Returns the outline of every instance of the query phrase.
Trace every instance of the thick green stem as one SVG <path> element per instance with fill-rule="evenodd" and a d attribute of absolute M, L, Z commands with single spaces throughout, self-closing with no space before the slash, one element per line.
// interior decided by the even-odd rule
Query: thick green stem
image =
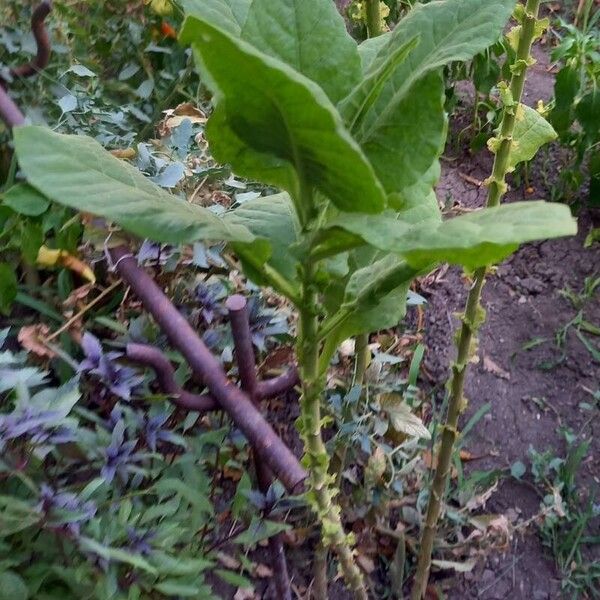
<path fill-rule="evenodd" d="M 366 22 L 369 39 L 370 38 L 376 37 L 382 33 L 381 22 L 380 0 L 366 0 Z"/>
<path fill-rule="evenodd" d="M 485 317 L 480 304 L 482 290 L 485 283 L 486 269 L 481 267 L 475 273 L 473 283 L 468 295 L 457 344 L 458 348 L 456 361 L 452 367 L 452 374 L 449 390 L 448 412 L 443 429 L 434 478 L 430 493 L 424 528 L 422 534 L 416 573 L 411 594 L 411 600 L 419 600 L 424 597 L 429 575 L 433 547 L 437 525 L 449 475 L 454 446 L 458 433 L 458 421 L 465 407 L 464 387 L 467 368 L 472 356 L 474 339 Z M 516 59 L 511 80 L 509 100 L 505 104 L 499 137 L 500 143 L 496 153 L 492 174 L 488 181 L 488 190 L 487 207 L 498 206 L 506 188 L 505 178 L 507 174 L 517 109 L 522 96 L 527 66 L 530 60 L 531 47 L 535 37 L 535 32 L 540 0 L 528 0 L 525 9 Z"/>
<path fill-rule="evenodd" d="M 328 471 L 329 467 L 329 458 L 321 433 L 321 397 L 325 387 L 325 375 L 319 370 L 318 295 L 315 281 L 316 271 L 316 264 L 310 260 L 304 268 L 299 316 L 298 352 L 302 384 L 301 413 L 301 429 L 305 444 L 305 459 L 309 472 L 309 496 L 318 515 L 322 530 L 322 542 L 325 548 L 332 550 L 339 559 L 344 579 L 357 600 L 367 600 L 367 595 L 362 575 L 354 560 L 349 540 L 344 532 L 339 508 L 334 501 L 335 494 Z M 320 579 L 321 573 L 316 574 Z"/>

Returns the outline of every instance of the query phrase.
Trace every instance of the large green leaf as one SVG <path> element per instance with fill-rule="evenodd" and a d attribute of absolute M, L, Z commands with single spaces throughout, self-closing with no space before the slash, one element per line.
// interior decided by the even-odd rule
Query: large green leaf
<path fill-rule="evenodd" d="M 379 250 L 371 246 L 364 246 L 354 250 L 350 255 L 349 261 L 352 273 L 342 281 L 331 283 L 326 290 L 324 300 L 329 314 L 333 316 L 342 308 L 349 312 L 344 322 L 333 332 L 338 342 L 344 339 L 361 333 L 380 330 L 397 325 L 405 315 L 407 295 L 410 283 L 418 271 L 411 267 L 396 254 Z M 439 176 L 439 165 L 435 163 L 421 182 L 407 189 L 402 204 L 397 207 L 398 213 L 388 213 L 390 219 L 397 219 L 411 226 L 421 225 L 435 228 L 442 219 L 433 187 Z M 339 231 L 329 230 L 334 237 L 339 237 Z"/>
<path fill-rule="evenodd" d="M 389 42 L 392 32 L 387 31 L 383 34 L 376 37 L 365 39 L 358 47 L 359 55 L 361 60 L 363 74 L 368 74 L 374 61 L 383 47 Z"/>
<path fill-rule="evenodd" d="M 208 209 L 189 203 L 169 194 L 154 184 L 131 165 L 114 157 L 93 139 L 83 136 L 57 134 L 46 128 L 33 126 L 15 128 L 15 146 L 20 165 L 30 185 L 55 202 L 111 220 L 137 235 L 158 241 L 178 243 L 209 239 L 250 243 L 255 237 L 246 229 L 239 225 L 226 223 Z"/>
<path fill-rule="evenodd" d="M 180 0 L 186 15 L 196 16 L 213 24 L 235 35 L 240 35 L 243 27 L 245 25 L 252 2 L 252 0 Z"/>
<path fill-rule="evenodd" d="M 361 64 L 356 43 L 348 33 L 343 19 L 333 3 L 329 0 L 183 0 L 185 12 L 245 40 L 259 50 L 284 62 L 320 85 L 334 103 L 340 100 L 361 80 Z"/>
<path fill-rule="evenodd" d="M 515 250 L 519 244 L 531 241 L 573 235 L 577 232 L 576 221 L 572 218 L 569 208 L 563 205 L 540 202 L 521 202 L 481 210 L 441 222 L 436 226 L 429 222 L 414 225 L 398 220 L 388 211 L 380 215 L 371 215 L 358 219 L 353 214 L 340 215 L 331 223 L 362 237 L 368 243 L 383 250 L 400 254 L 415 268 L 421 268 L 430 263 L 445 262 L 463 265 L 468 268 L 475 268 L 499 262 Z"/>
<path fill-rule="evenodd" d="M 296 279 L 297 273 L 298 259 L 293 251 L 293 246 L 298 241 L 299 227 L 291 200 L 287 194 L 282 193 L 275 195 L 262 197 L 246 202 L 237 209 L 226 214 L 224 218 L 227 223 L 245 227 L 257 237 L 268 241 L 270 245 L 270 257 L 268 261 L 272 267 L 289 281 Z"/>
<path fill-rule="evenodd" d="M 237 174 L 275 185 L 289 192 L 297 203 L 301 195 L 300 189 L 307 185 L 321 192 L 342 210 L 372 213 L 381 211 L 385 204 L 384 192 L 365 156 L 345 128 L 335 108 L 318 85 L 281 62 L 199 19 L 187 17 L 181 37 L 182 42 L 192 44 L 201 67 L 215 93 L 217 109 L 206 130 L 213 154 L 219 162 L 230 163 Z"/>
<path fill-rule="evenodd" d="M 439 102 L 440 84 L 431 81 L 430 86 L 415 87 L 428 74 L 453 61 L 467 60 L 495 42 L 514 8 L 514 0 L 448 0 L 416 6 L 399 24 L 389 37 L 387 43 L 374 42 L 360 50 L 364 61 L 368 66 L 366 75 L 379 68 L 394 55 L 395 49 L 417 36 L 420 42 L 405 60 L 391 73 L 388 84 L 383 88 L 376 102 L 352 132 L 373 162 L 377 173 L 389 192 L 398 192 L 415 183 L 440 152 L 445 135 L 445 124 L 439 113 L 436 119 L 427 113 L 433 109 L 435 99 Z M 406 132 L 397 125 L 409 107 L 412 121 L 421 126 Z M 353 105 L 352 96 L 356 94 L 364 95 L 363 84 L 358 86 L 344 103 L 345 107 Z M 345 122 L 353 122 L 355 115 L 344 113 Z M 376 57 L 371 56 L 378 49 Z"/>
<path fill-rule="evenodd" d="M 260 50 L 281 60 L 320 85 L 334 103 L 340 100 L 360 81 L 361 75 L 360 59 L 356 43 L 348 33 L 344 21 L 331 0 L 253 0 L 247 19 L 241 33 L 242 37 Z"/>

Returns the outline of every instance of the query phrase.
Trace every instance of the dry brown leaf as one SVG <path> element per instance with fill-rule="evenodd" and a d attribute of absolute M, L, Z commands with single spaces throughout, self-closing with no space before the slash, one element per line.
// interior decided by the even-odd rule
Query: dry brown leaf
<path fill-rule="evenodd" d="M 40 357 L 52 358 L 56 356 L 55 352 L 48 348 L 42 340 L 49 335 L 50 331 L 48 326 L 44 324 L 35 324 L 37 325 L 26 326 L 22 327 L 18 334 L 18 340 L 22 347 L 27 350 Z"/>
<path fill-rule="evenodd" d="M 236 558 L 226 554 L 219 550 L 216 554 L 217 559 L 220 564 L 225 567 L 232 570 L 236 570 L 240 568 L 240 562 Z"/>
<path fill-rule="evenodd" d="M 250 588 L 239 588 L 233 596 L 233 600 L 258 600 L 259 596 L 257 596 L 255 592 Z"/>
<path fill-rule="evenodd" d="M 73 308 L 78 305 L 81 301 L 85 300 L 91 291 L 94 287 L 94 283 L 88 283 L 77 288 L 72 291 L 69 295 L 63 302 L 63 306 L 66 308 Z"/>
<path fill-rule="evenodd" d="M 375 569 L 375 564 L 372 558 L 364 554 L 360 554 L 360 550 L 356 557 L 356 561 L 359 565 L 367 574 L 371 574 Z"/>
<path fill-rule="evenodd" d="M 484 356 L 483 360 L 483 364 L 484 370 L 500 378 L 508 380 L 510 379 L 510 374 L 498 365 L 488 356 Z"/>
<path fill-rule="evenodd" d="M 125 160 L 130 160 L 136 157 L 136 150 L 133 148 L 127 148 L 123 149 L 116 149 L 110 150 L 110 153 L 117 158 Z"/>
<path fill-rule="evenodd" d="M 189 120 L 193 124 L 204 124 L 207 120 L 206 115 L 198 108 L 188 101 L 179 105 L 174 109 L 169 109 L 164 111 L 165 117 L 162 122 L 158 125 L 158 132 L 161 137 L 165 137 L 170 134 L 172 130 L 180 125 L 185 119 Z"/>
<path fill-rule="evenodd" d="M 266 565 L 260 563 L 255 566 L 254 571 L 254 576 L 261 578 L 271 578 L 273 575 L 273 570 Z"/>

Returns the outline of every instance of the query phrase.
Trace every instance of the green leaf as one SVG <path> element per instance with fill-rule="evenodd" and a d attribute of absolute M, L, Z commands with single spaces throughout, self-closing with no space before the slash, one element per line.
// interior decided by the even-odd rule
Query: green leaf
<path fill-rule="evenodd" d="M 23 579 L 16 573 L 12 571 L 5 571 L 0 574 L 0 600 L 27 600 L 29 597 L 29 591 Z"/>
<path fill-rule="evenodd" d="M 508 172 L 513 172 L 517 164 L 531 160 L 536 154 L 540 147 L 549 142 L 557 138 L 557 134 L 549 123 L 535 110 L 521 103 L 517 110 L 514 130 L 513 135 L 513 141 L 509 157 Z"/>
<path fill-rule="evenodd" d="M 363 333 L 375 331 L 396 326 L 406 314 L 406 303 L 410 283 L 417 274 L 416 270 L 410 267 L 396 255 L 389 254 L 354 272 L 351 276 L 345 291 L 342 309 L 351 308 L 351 312 L 336 333 L 338 341 Z"/>
<path fill-rule="evenodd" d="M 226 213 L 224 220 L 229 224 L 243 226 L 258 238 L 268 240 L 270 247 L 270 257 L 268 261 L 271 266 L 289 281 L 296 280 L 298 261 L 292 250 L 292 246 L 298 241 L 299 231 L 299 226 L 292 202 L 287 193 L 282 193 L 248 201 L 233 211 Z M 252 252 L 256 255 L 254 250 L 248 248 L 248 252 Z"/>
<path fill-rule="evenodd" d="M 415 225 L 397 219 L 390 210 L 378 215 L 365 215 L 358 219 L 356 215 L 348 214 L 339 216 L 331 223 L 363 237 L 365 241 L 375 247 L 404 256 L 412 267 L 419 268 L 438 262 L 446 262 L 462 265 L 471 269 L 500 262 L 522 243 L 537 240 L 573 235 L 577 232 L 576 221 L 572 218 L 569 208 L 563 205 L 541 202 L 521 202 L 481 210 L 444 221 L 435 226 L 428 222 Z"/>
<path fill-rule="evenodd" d="M 259 50 L 284 62 L 320 85 L 334 103 L 340 100 L 360 81 L 361 72 L 360 59 L 356 43 L 348 33 L 343 19 L 332 2 L 325 0 L 242 0 L 183 0 L 183 6 L 186 13 L 244 40 Z"/>
<path fill-rule="evenodd" d="M 321 86 L 334 104 L 345 96 L 360 81 L 361 75 L 360 59 L 356 43 L 348 33 L 344 21 L 333 2 L 326 0 L 253 0 L 246 22 L 242 29 L 241 36 L 259 50 L 284 62 Z"/>
<path fill-rule="evenodd" d="M 396 48 L 391 56 L 376 69 L 372 70 L 353 91 L 338 107 L 340 114 L 348 120 L 347 125 L 350 130 L 354 130 L 358 128 L 364 117 L 374 104 L 393 71 L 402 63 L 418 43 L 418 38 L 415 37 Z"/>
<path fill-rule="evenodd" d="M 192 44 L 202 71 L 210 76 L 210 84 L 215 93 L 217 108 L 208 124 L 206 133 L 214 156 L 220 162 L 229 163 L 239 175 L 275 185 L 290 193 L 295 202 L 300 202 L 300 187 L 308 186 L 320 191 L 342 210 L 372 213 L 382 210 L 385 204 L 384 193 L 363 153 L 344 127 L 339 115 L 325 94 L 316 84 L 279 61 L 256 50 L 251 46 L 198 19 L 187 17 L 181 37 L 183 42 Z"/>
<path fill-rule="evenodd" d="M 28 264 L 33 265 L 36 263 L 40 248 L 44 242 L 44 235 L 42 227 L 40 223 L 29 220 L 23 220 L 21 227 L 21 232 L 20 247 L 21 253 L 24 259 Z"/>
<path fill-rule="evenodd" d="M 235 35 L 240 35 L 242 28 L 246 22 L 250 8 L 252 4 L 252 0 L 181 0 L 182 6 L 186 15 L 192 15 L 213 24 L 218 27 Z"/>
<path fill-rule="evenodd" d="M 199 598 L 199 589 L 198 585 L 191 584 L 184 582 L 180 582 L 175 579 L 168 579 L 170 580 L 165 580 L 153 586 L 155 590 L 170 597 L 184 597 Z M 203 581 L 199 584 L 202 585 Z"/>
<path fill-rule="evenodd" d="M 431 74 L 428 86 L 421 83 L 424 77 L 453 61 L 467 60 L 492 44 L 497 40 L 514 7 L 514 0 L 499 0 L 491 3 L 479 0 L 449 0 L 418 5 L 409 12 L 379 49 L 376 57 L 371 60 L 372 48 L 361 49 L 363 60 L 368 63 L 367 77 L 395 54 L 395 49 L 417 36 L 420 42 L 406 60 L 395 68 L 374 105 L 361 120 L 359 127 L 352 132 L 374 164 L 375 170 L 388 192 L 397 192 L 415 183 L 438 155 L 441 150 L 445 136 L 445 123 L 440 95 L 443 90 L 441 81 Z M 399 121 L 413 125 L 409 134 L 399 127 Z M 412 121 L 402 117 L 409 109 Z M 346 115 L 347 122 L 353 122 L 353 116 Z M 435 108 L 437 115 L 428 114 Z M 373 47 L 383 42 L 372 42 Z"/>
<path fill-rule="evenodd" d="M 208 209 L 189 203 L 169 194 L 154 184 L 131 165 L 113 156 L 92 139 L 81 135 L 61 135 L 42 127 L 27 126 L 14 129 L 15 146 L 21 168 L 31 185 L 53 201 L 109 219 L 135 234 L 158 241 L 177 243 L 190 242 L 203 239 L 246 242 L 252 242 L 254 238 L 249 231 L 241 227 L 227 224 Z"/>
<path fill-rule="evenodd" d="M 363 41 L 358 47 L 359 55 L 361 59 L 362 70 L 364 74 L 368 73 L 373 63 L 384 46 L 389 43 L 392 32 L 386 32 L 374 38 L 369 38 Z"/>
<path fill-rule="evenodd" d="M 345 284 L 340 282 L 334 283 L 326 289 L 325 302 L 329 313 L 333 318 L 340 309 L 340 303 L 344 310 L 350 310 L 348 316 L 335 332 L 338 341 L 362 333 L 380 330 L 397 325 L 406 314 L 406 303 L 410 283 L 419 271 L 410 267 L 397 255 L 367 246 L 353 251 L 350 258 L 352 273 Z M 434 228 L 442 220 L 434 190 L 432 186 L 439 176 L 439 166 L 436 162 L 421 182 L 407 189 L 402 199 L 395 199 L 398 213 L 388 212 L 389 218 L 401 220 L 408 225 L 427 224 Z M 324 243 L 340 239 L 340 230 L 326 230 L 325 234 L 329 236 Z M 350 242 L 357 247 L 356 234 L 348 233 Z"/>
<path fill-rule="evenodd" d="M 594 88 L 580 99 L 575 108 L 575 113 L 579 122 L 585 133 L 592 143 L 597 142 L 600 132 L 600 90 Z"/>
<path fill-rule="evenodd" d="M 41 194 L 31 186 L 26 184 L 17 184 L 10 188 L 6 193 L 2 194 L 3 205 L 10 207 L 16 213 L 28 216 L 38 216 L 42 214 L 47 210 L 49 203 L 46 197 Z"/>
<path fill-rule="evenodd" d="M 167 495 L 175 493 L 183 498 L 191 505 L 201 512 L 212 515 L 214 511 L 213 507 L 207 496 L 200 491 L 189 486 L 183 480 L 172 478 L 158 480 L 153 489 L 158 493 Z"/>
<path fill-rule="evenodd" d="M 573 123 L 573 106 L 581 85 L 579 71 L 575 67 L 567 66 L 561 69 L 556 77 L 554 91 L 555 105 L 549 116 L 550 121 L 562 138 L 567 134 Z"/>
<path fill-rule="evenodd" d="M 141 556 L 130 551 L 124 550 L 119 548 L 115 548 L 104 545 L 91 538 L 81 536 L 79 539 L 80 546 L 85 550 L 92 552 L 105 560 L 113 560 L 117 562 L 123 563 L 142 570 L 153 575 L 157 574 L 156 569 Z"/>
<path fill-rule="evenodd" d="M 470 269 L 498 263 L 511 254 L 522 243 L 577 234 L 577 223 L 567 206 L 537 201 L 515 203 L 482 210 L 445 221 L 433 230 L 420 226 L 407 235 L 403 253 L 410 265 L 417 266 L 440 261 L 463 265 Z"/>
<path fill-rule="evenodd" d="M 230 585 L 245 589 L 249 589 L 253 588 L 251 581 L 245 577 L 237 573 L 230 571 L 222 569 L 216 569 L 214 572 L 218 577 Z"/>
<path fill-rule="evenodd" d="M 6 263 L 0 263 L 0 313 L 7 315 L 9 314 L 13 303 L 15 301 L 17 294 L 17 284 L 18 284 L 14 267 Z"/>

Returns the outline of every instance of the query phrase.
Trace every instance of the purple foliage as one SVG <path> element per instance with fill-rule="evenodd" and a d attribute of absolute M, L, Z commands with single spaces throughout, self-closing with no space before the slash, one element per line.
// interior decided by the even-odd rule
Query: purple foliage
<path fill-rule="evenodd" d="M 81 345 L 86 358 L 79 364 L 79 371 L 92 374 L 98 377 L 107 388 L 115 395 L 125 400 L 130 400 L 133 391 L 143 382 L 143 376 L 138 374 L 136 370 L 119 364 L 115 361 L 123 355 L 117 352 L 104 352 L 98 339 L 91 334 L 86 332 L 82 339 Z"/>
<path fill-rule="evenodd" d="M 177 438 L 173 433 L 164 427 L 169 418 L 169 414 L 163 413 L 152 417 L 140 416 L 140 428 L 144 439 L 148 447 L 154 452 L 156 451 L 158 442 L 166 442 L 177 443 Z"/>
<path fill-rule="evenodd" d="M 138 440 L 125 440 L 125 424 L 123 420 L 119 420 L 113 429 L 110 445 L 104 450 L 105 462 L 101 470 L 101 477 L 110 485 L 117 474 L 122 481 L 127 481 L 130 468 L 133 464 L 141 461 L 142 456 L 134 452 Z"/>
<path fill-rule="evenodd" d="M 195 292 L 197 300 L 202 305 L 201 312 L 202 316 L 207 324 L 211 324 L 216 317 L 223 316 L 226 312 L 222 300 L 224 294 L 223 287 L 218 284 L 209 284 L 201 283 L 197 285 Z"/>
<path fill-rule="evenodd" d="M 80 527 L 91 520 L 95 516 L 97 509 L 96 504 L 92 501 L 83 501 L 74 493 L 55 490 L 47 484 L 42 484 L 41 488 L 40 499 L 37 510 L 45 515 L 49 519 L 56 518 L 65 521 L 62 525 L 66 531 L 75 537 L 79 536 L 80 532 Z M 52 514 L 56 512 L 62 513 L 68 512 L 68 515 Z"/>
<path fill-rule="evenodd" d="M 146 556 L 152 553 L 152 549 L 150 542 L 156 537 L 156 533 L 150 530 L 144 531 L 139 530 L 129 527 L 127 530 L 127 534 L 128 540 L 127 549 L 136 554 Z"/>
<path fill-rule="evenodd" d="M 57 420 L 62 416 L 61 412 L 46 410 L 41 411 L 32 407 L 27 407 L 19 411 L 4 415 L 0 415 L 0 449 L 8 441 L 26 437 L 33 445 L 50 444 L 60 444 L 72 441 L 76 438 L 73 432 L 65 427 L 57 426 Z"/>
<path fill-rule="evenodd" d="M 259 296 L 251 296 L 248 301 L 248 311 L 249 321 L 252 339 L 253 344 L 261 351 L 265 350 L 266 338 L 272 335 L 284 334 L 288 332 L 288 327 L 285 318 L 277 318 L 273 311 L 262 309 Z"/>

